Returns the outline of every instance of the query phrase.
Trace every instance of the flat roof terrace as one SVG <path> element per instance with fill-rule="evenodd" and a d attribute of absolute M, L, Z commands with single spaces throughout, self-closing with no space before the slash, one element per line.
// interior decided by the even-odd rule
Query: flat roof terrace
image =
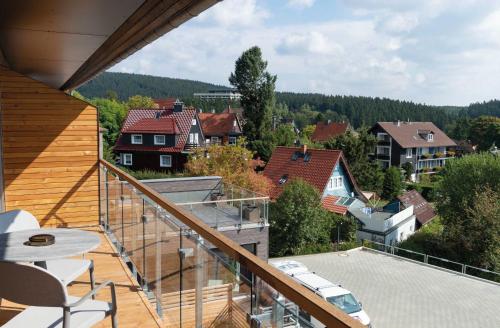
<path fill-rule="evenodd" d="M 500 285 L 486 282 L 396 257 L 365 249 L 355 249 L 347 252 L 329 253 L 289 257 L 306 265 L 310 270 L 334 283 L 339 283 L 354 294 L 363 305 L 375 328 L 424 327 L 500 327 Z"/>

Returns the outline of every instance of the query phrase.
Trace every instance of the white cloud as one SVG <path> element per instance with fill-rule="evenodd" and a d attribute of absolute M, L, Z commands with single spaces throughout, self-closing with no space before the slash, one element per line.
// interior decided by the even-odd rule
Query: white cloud
<path fill-rule="evenodd" d="M 226 27 L 250 26 L 260 24 L 262 21 L 270 16 L 269 12 L 257 4 L 256 0 L 231 0 L 229 1 L 224 1 L 219 3 L 209 10 L 202 13 L 198 18 L 202 21 L 211 21 L 218 25 Z"/>
<path fill-rule="evenodd" d="M 315 0 L 288 0 L 288 6 L 295 8 L 301 9 L 304 8 L 309 8 L 313 6 L 315 2 Z"/>
<path fill-rule="evenodd" d="M 419 6 L 420 1 L 350 0 L 347 7 L 353 14 L 349 17 L 320 21 L 296 20 L 283 24 L 271 17 L 271 11 L 267 1 L 225 0 L 183 26 L 169 33 L 123 62 L 115 66 L 112 70 L 192 79 L 228 85 L 228 76 L 234 69 L 234 62 L 243 51 L 254 45 L 261 46 L 270 72 L 278 75 L 277 89 L 298 92 L 319 92 L 329 94 L 345 94 L 386 97 L 436 104 L 463 105 L 471 102 L 497 98 L 500 85 L 500 4 L 496 4 L 496 8 L 486 1 L 472 2 L 468 0 L 459 4 L 448 0 L 433 0 Z"/>

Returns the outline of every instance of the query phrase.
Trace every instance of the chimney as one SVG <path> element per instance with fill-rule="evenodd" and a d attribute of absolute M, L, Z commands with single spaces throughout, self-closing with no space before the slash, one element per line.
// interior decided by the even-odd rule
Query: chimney
<path fill-rule="evenodd" d="M 327 124 L 330 124 L 331 122 L 331 120 L 329 118 L 327 121 Z"/>
<path fill-rule="evenodd" d="M 396 123 L 395 121 L 395 125 L 397 125 L 399 127 L 401 125 L 401 121 L 399 120 L 398 119 Z"/>
<path fill-rule="evenodd" d="M 215 109 L 213 108 L 212 107 L 211 113 L 215 113 Z"/>
<path fill-rule="evenodd" d="M 302 146 L 302 151 L 304 155 L 306 154 L 307 150 L 307 146 L 308 145 L 304 144 Z"/>
<path fill-rule="evenodd" d="M 179 99 L 177 99 L 174 104 L 173 107 L 173 112 L 182 112 L 183 110 L 184 105 L 183 102 L 179 101 Z"/>

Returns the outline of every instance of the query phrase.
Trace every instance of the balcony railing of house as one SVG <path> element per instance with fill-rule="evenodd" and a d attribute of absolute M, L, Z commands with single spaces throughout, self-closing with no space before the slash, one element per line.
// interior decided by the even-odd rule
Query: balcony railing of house
<path fill-rule="evenodd" d="M 185 146 L 185 150 L 187 150 L 187 151 L 195 149 L 199 147 L 200 145 L 196 143 L 186 143 Z"/>
<path fill-rule="evenodd" d="M 230 327 L 312 327 L 304 315 L 314 317 L 328 327 L 361 327 L 360 323 L 278 270 L 268 264 L 198 218 L 188 209 L 190 205 L 178 206 L 148 186 L 140 182 L 108 162 L 100 160 L 101 222 L 159 314 L 167 327 L 221 326 Z M 238 197 L 231 200 L 238 203 Z"/>
<path fill-rule="evenodd" d="M 213 228 L 222 230 L 226 229 L 260 227 L 268 226 L 269 202 L 269 197 L 228 183 L 222 182 L 206 196 L 196 201 L 176 202 L 176 205 L 183 207 L 187 209 Z"/>

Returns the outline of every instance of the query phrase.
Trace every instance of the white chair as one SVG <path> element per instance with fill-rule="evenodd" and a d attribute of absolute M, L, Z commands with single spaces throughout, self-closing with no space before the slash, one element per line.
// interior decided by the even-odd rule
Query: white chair
<path fill-rule="evenodd" d="M 59 278 L 64 285 L 67 285 L 73 281 L 88 270 L 90 275 L 90 279 L 91 289 L 94 289 L 95 285 L 93 271 L 94 273 L 94 265 L 92 260 L 80 259 L 62 259 L 58 260 L 53 260 L 45 261 L 45 268 L 50 272 Z M 5 233 L 19 231 L 23 230 L 40 229 L 39 221 L 29 212 L 17 209 L 6 212 L 0 214 L 0 233 Z"/>
<path fill-rule="evenodd" d="M 116 313 L 117 309 L 115 287 L 111 281 L 104 282 L 81 298 L 68 295 L 66 286 L 54 275 L 45 269 L 29 264 L 24 264 L 9 262 L 0 262 L 0 271 L 2 275 L 0 282 L 0 297 L 4 298 L 19 304 L 28 305 L 28 307 L 5 324 L 3 328 L 22 328 L 27 327 L 38 328 L 76 328 L 91 327 L 111 315 L 112 327 L 117 328 Z M 111 290 L 111 303 L 91 299 L 102 289 L 109 286 Z"/>

